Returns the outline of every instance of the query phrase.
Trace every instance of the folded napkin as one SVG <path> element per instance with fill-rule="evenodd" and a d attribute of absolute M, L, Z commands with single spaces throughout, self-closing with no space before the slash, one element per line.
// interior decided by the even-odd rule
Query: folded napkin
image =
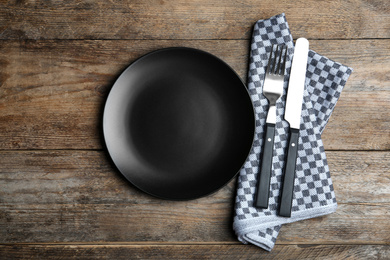
<path fill-rule="evenodd" d="M 352 69 L 339 63 L 333 61 L 310 50 L 308 56 L 308 66 L 306 78 L 301 120 L 292 210 L 291 218 L 279 217 L 277 213 L 279 204 L 279 196 L 286 157 L 286 148 L 289 138 L 289 125 L 284 119 L 284 109 L 289 75 L 294 46 L 292 38 L 284 13 L 265 20 L 260 20 L 255 24 L 251 46 L 249 70 L 248 75 L 248 88 L 255 108 L 256 118 L 256 132 L 252 149 L 238 177 L 238 186 L 235 204 L 235 211 L 233 227 L 240 241 L 244 243 L 251 243 L 269 251 L 273 248 L 282 224 L 320 216 L 335 212 L 337 205 L 335 195 L 323 145 L 321 135 L 326 125 Z M 284 93 L 277 103 L 277 114 L 269 203 L 269 207 L 265 209 L 254 208 L 253 203 L 259 169 L 268 105 L 267 99 L 263 96 L 262 91 L 268 59 L 272 44 L 287 45 L 289 54 L 284 85 Z"/>

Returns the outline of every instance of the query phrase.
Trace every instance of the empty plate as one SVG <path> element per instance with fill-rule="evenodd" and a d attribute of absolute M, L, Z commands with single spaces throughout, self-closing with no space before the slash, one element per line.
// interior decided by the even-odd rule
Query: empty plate
<path fill-rule="evenodd" d="M 135 61 L 122 73 L 113 86 L 106 101 L 103 119 L 103 127 L 106 146 L 113 161 L 121 173 L 135 186 L 147 193 L 160 198 L 175 200 L 185 200 L 198 198 L 214 192 L 229 182 L 239 171 L 246 159 L 252 146 L 255 126 L 254 111 L 248 91 L 238 75 L 222 60 L 206 52 L 195 49 L 178 47 L 159 50 L 148 54 Z"/>

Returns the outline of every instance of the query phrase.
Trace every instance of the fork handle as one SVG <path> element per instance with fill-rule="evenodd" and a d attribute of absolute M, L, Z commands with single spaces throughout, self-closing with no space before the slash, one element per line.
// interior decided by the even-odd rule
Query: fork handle
<path fill-rule="evenodd" d="M 265 135 L 263 151 L 261 162 L 261 169 L 258 175 L 256 196 L 254 202 L 254 207 L 261 208 L 268 208 L 269 197 L 270 185 L 270 181 L 272 169 L 272 164 L 273 148 L 275 132 L 275 124 L 271 123 L 267 123 L 266 126 L 266 135 Z"/>

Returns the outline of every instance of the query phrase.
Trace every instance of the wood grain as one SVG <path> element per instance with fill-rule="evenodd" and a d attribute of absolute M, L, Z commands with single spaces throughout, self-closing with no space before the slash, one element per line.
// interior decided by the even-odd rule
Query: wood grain
<path fill-rule="evenodd" d="M 120 1 L 0 0 L 0 259 L 269 259 L 390 259 L 390 37 L 390 5 L 388 0 L 330 0 L 326 1 L 306 0 L 289 1 L 257 0 L 224 1 L 194 0 L 142 0 Z M 159 200 L 143 193 L 126 181 L 111 162 L 104 148 L 101 121 L 105 100 L 116 78 L 129 64 L 148 52 L 165 47 L 184 46 L 203 49 L 225 60 L 242 78 L 246 79 L 250 39 L 254 22 L 283 12 L 286 16 L 294 39 L 305 37 L 309 39 L 311 49 L 354 69 L 323 135 L 323 139 L 338 203 L 338 210 L 332 214 L 283 226 L 272 253 L 238 242 L 232 229 L 233 211 L 236 183 L 235 179 L 213 195 L 196 200 L 177 202 Z"/>
<path fill-rule="evenodd" d="M 96 151 L 2 151 L 0 155 L 0 243 L 41 242 L 148 241 L 175 242 L 185 241 L 200 242 L 237 241 L 232 229 L 233 209 L 235 190 L 235 180 L 211 196 L 191 201 L 176 202 L 157 199 L 149 196 L 130 185 L 111 165 L 104 152 Z M 386 152 L 329 152 L 328 157 L 339 206 L 337 212 L 330 215 L 283 226 L 283 230 L 277 239 L 281 243 L 319 244 L 340 243 L 390 243 L 390 226 L 388 220 L 390 209 L 390 166 L 390 154 Z"/>
<path fill-rule="evenodd" d="M 390 38 L 390 18 L 388 14 L 390 10 L 387 0 L 311 1 L 301 0 L 292 2 L 287 0 L 279 1 L 266 0 L 264 1 L 248 0 L 237 1 L 179 0 L 174 1 L 158 0 L 108 1 L 48 1 L 15 0 L 0 2 L 0 39 L 249 39 L 252 25 L 259 19 L 265 19 L 282 12 L 286 14 L 292 33 L 296 37 L 304 37 L 312 39 L 386 38 Z"/>
<path fill-rule="evenodd" d="M 390 258 L 390 245 L 288 245 L 278 244 L 271 252 L 261 251 L 256 247 L 252 246 L 232 244 L 195 244 L 191 245 L 171 244 L 137 244 L 133 245 L 121 244 L 116 245 L 106 244 L 95 245 L 71 244 L 19 244 L 15 245 L 0 245 L 0 254 L 11 259 L 17 259 L 27 257 L 30 259 L 58 259 L 58 257 L 69 259 L 173 259 L 260 259 L 334 259 L 386 259 Z"/>
<path fill-rule="evenodd" d="M 153 50 L 166 47 L 177 46 L 195 47 L 211 52 L 224 60 L 245 79 L 247 68 L 249 42 L 240 40 L 228 41 L 177 41 L 4 41 L 0 43 L 0 149 L 102 149 L 101 121 L 105 99 L 117 76 L 132 62 L 139 57 Z M 326 150 L 390 150 L 390 122 L 388 117 L 390 110 L 390 81 L 388 77 L 390 73 L 390 40 L 374 40 L 336 41 L 314 40 L 310 42 L 313 49 L 352 67 L 354 71 L 344 90 L 323 136 Z M 339 49 L 340 45 L 348 46 L 348 49 Z"/>
<path fill-rule="evenodd" d="M 237 241 L 232 229 L 231 218 L 233 203 L 221 203 L 216 204 L 206 203 L 169 205 L 169 203 L 121 204 L 59 204 L 1 205 L 2 217 L 1 243 L 41 242 L 97 242 L 101 241 L 114 242 L 141 242 L 145 241 L 166 242 L 178 242 L 182 241 L 195 242 L 212 242 L 225 241 L 232 242 Z M 300 244 L 321 244 L 325 243 L 336 244 L 381 244 L 390 242 L 390 228 L 388 222 L 389 204 L 362 204 L 351 205 L 340 204 L 336 213 L 327 216 L 284 225 L 277 240 L 281 243 Z M 212 197 L 209 201 L 215 201 Z"/>

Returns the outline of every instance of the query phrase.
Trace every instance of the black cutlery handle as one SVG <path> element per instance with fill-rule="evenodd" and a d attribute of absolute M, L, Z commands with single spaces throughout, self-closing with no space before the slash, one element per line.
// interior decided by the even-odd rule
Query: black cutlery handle
<path fill-rule="evenodd" d="M 280 206 L 279 211 L 279 215 L 285 217 L 291 217 L 292 200 L 293 196 L 294 187 L 295 173 L 298 147 L 299 129 L 290 129 L 290 138 L 288 146 L 287 158 L 283 182 L 281 193 Z"/>
<path fill-rule="evenodd" d="M 266 132 L 261 163 L 261 168 L 258 175 L 257 186 L 256 194 L 254 202 L 254 206 L 258 208 L 268 208 L 269 195 L 270 185 L 270 181 L 272 169 L 272 163 L 273 149 L 275 130 L 275 124 L 267 123 Z"/>

